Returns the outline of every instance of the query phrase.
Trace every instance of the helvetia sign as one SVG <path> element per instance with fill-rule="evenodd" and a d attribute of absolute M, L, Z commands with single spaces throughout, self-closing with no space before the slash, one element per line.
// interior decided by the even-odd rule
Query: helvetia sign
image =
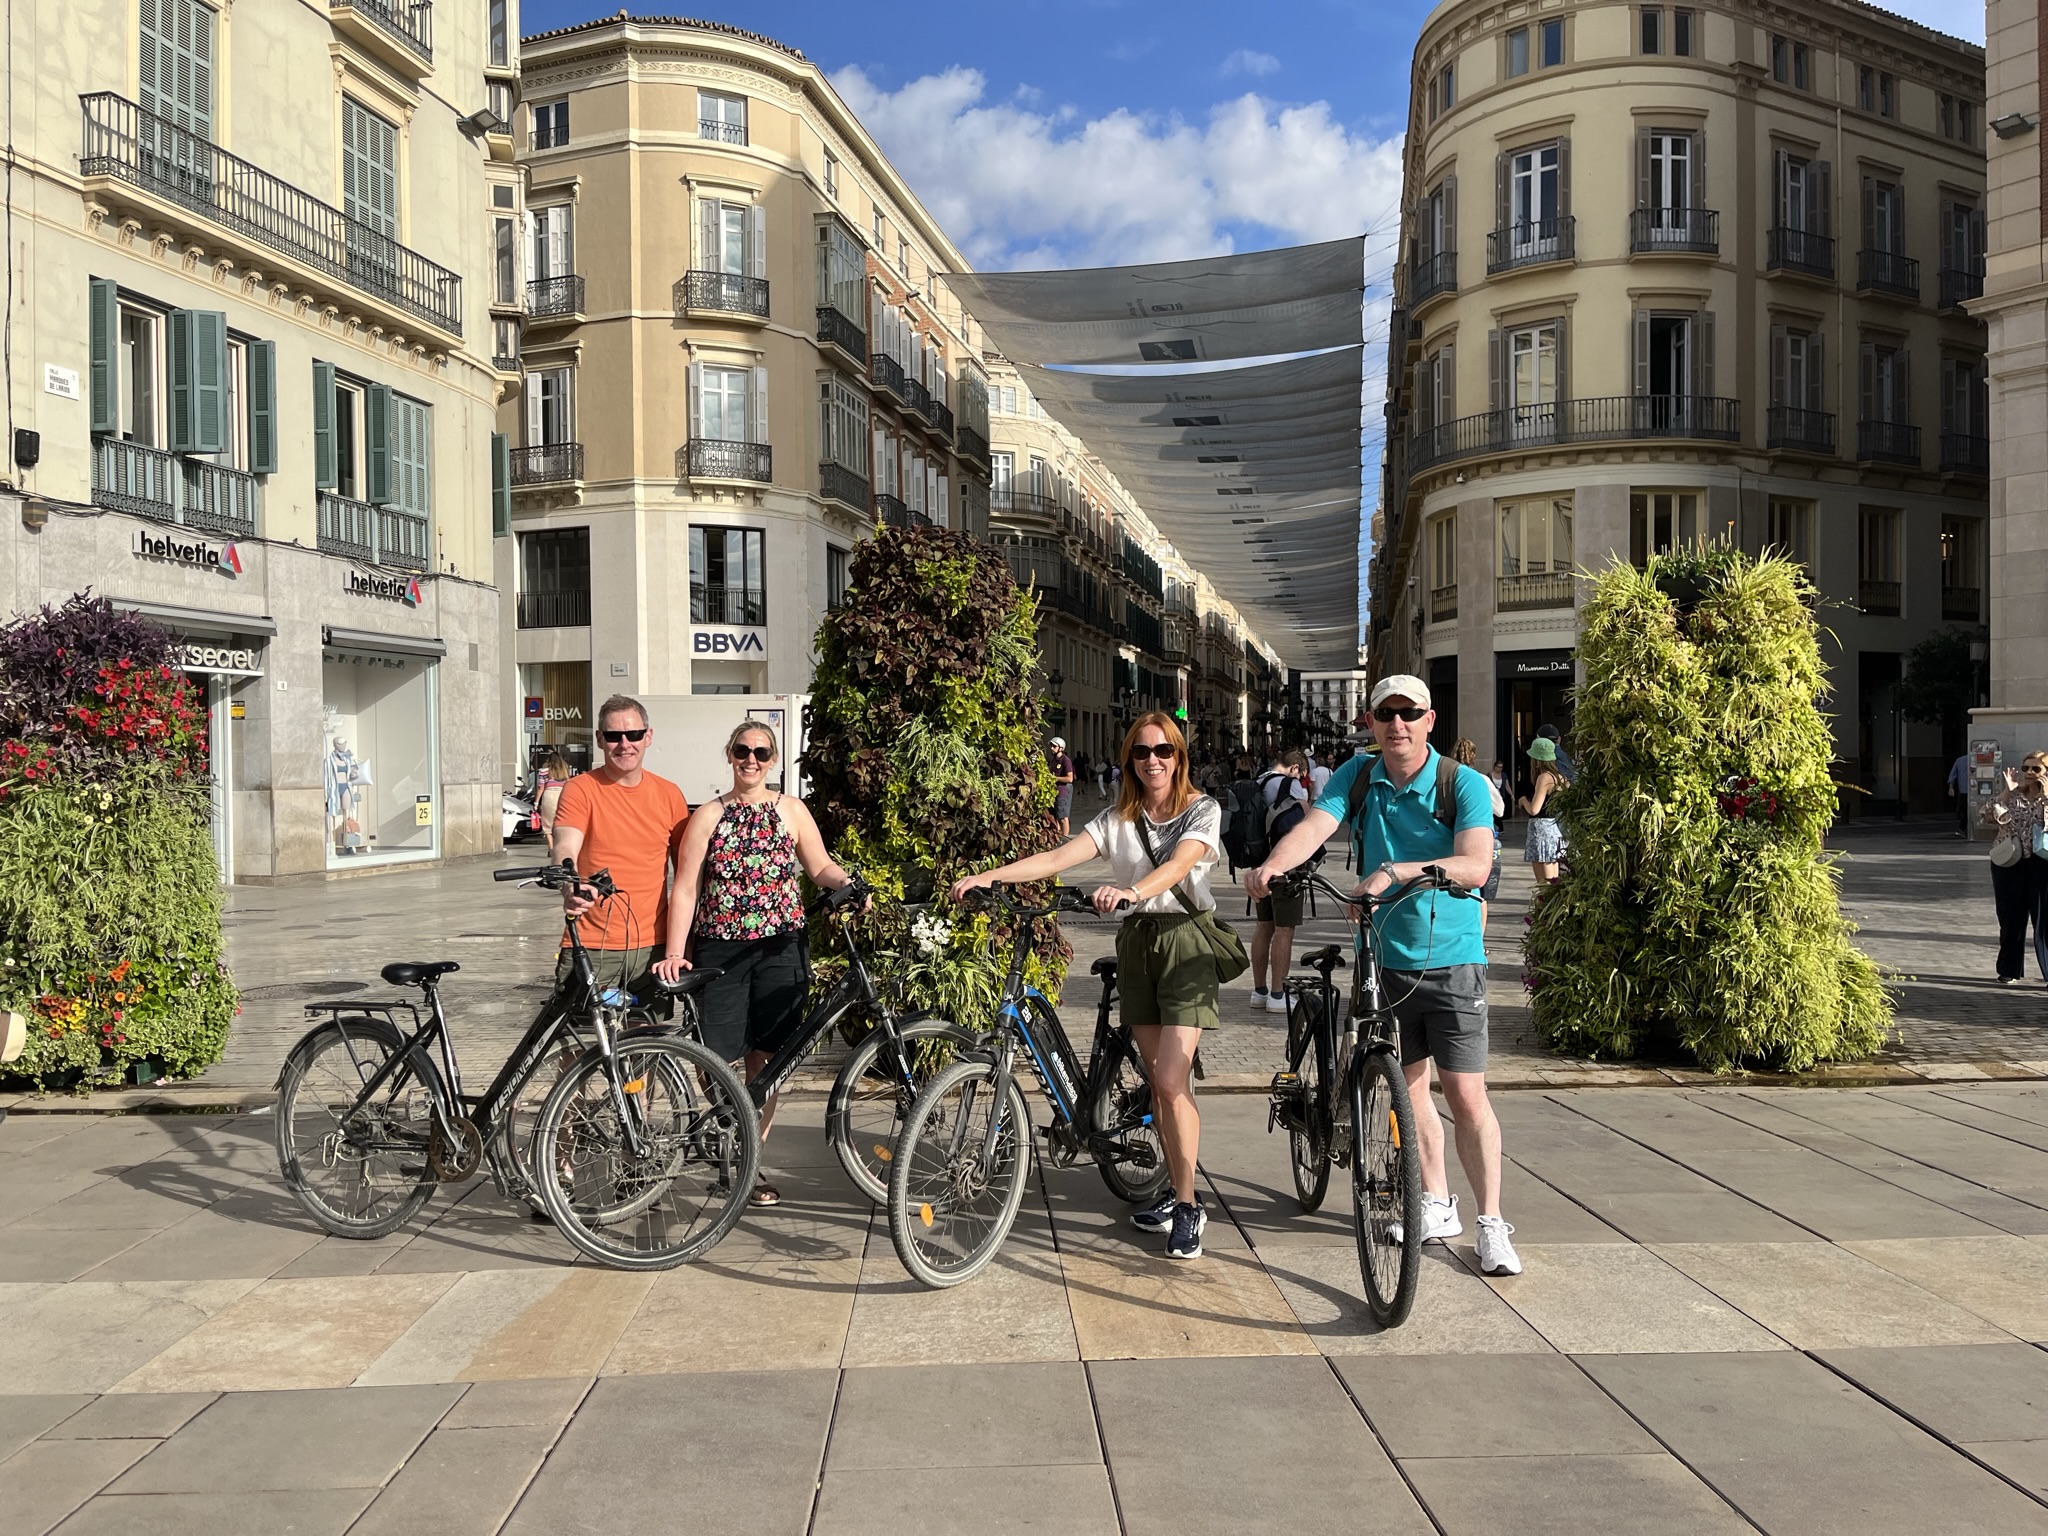
<path fill-rule="evenodd" d="M 171 561 L 219 571 L 230 576 L 239 576 L 244 569 L 234 542 L 219 543 L 146 528 L 139 528 L 134 531 L 131 548 L 138 557 Z"/>

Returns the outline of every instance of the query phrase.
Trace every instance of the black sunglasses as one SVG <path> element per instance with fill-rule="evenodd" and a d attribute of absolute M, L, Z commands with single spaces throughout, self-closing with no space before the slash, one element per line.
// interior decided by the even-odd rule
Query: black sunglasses
<path fill-rule="evenodd" d="M 766 764 L 772 761 L 775 755 L 775 749 L 771 746 L 760 746 L 750 747 L 743 745 L 735 745 L 730 750 L 730 757 L 737 763 L 746 761 L 750 756 L 759 763 Z"/>
<path fill-rule="evenodd" d="M 1159 743 L 1150 745 L 1136 744 L 1131 747 L 1131 759 L 1134 763 L 1143 761 L 1151 757 L 1155 757 L 1162 761 L 1170 762 L 1176 757 L 1178 749 L 1171 743 Z"/>
<path fill-rule="evenodd" d="M 1397 708 L 1389 706 L 1376 707 L 1372 712 L 1374 719 L 1382 723 L 1389 723 L 1397 718 L 1412 723 L 1420 720 L 1430 711 L 1424 707 L 1415 707 Z"/>
<path fill-rule="evenodd" d="M 629 730 L 607 730 L 599 733 L 603 741 L 608 744 L 618 744 L 624 742 L 638 743 L 643 740 L 648 733 L 647 728 Z"/>

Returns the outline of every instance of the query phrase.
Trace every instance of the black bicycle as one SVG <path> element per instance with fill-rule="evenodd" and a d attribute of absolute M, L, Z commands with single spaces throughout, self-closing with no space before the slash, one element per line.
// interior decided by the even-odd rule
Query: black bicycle
<path fill-rule="evenodd" d="M 1288 981 L 1289 1062 L 1272 1080 L 1269 1129 L 1286 1128 L 1297 1195 L 1304 1212 L 1315 1211 L 1324 1199 L 1332 1165 L 1349 1167 L 1352 1175 L 1355 1237 L 1369 1309 L 1381 1327 L 1398 1327 L 1411 1313 L 1419 1280 L 1424 1221 L 1420 1158 L 1413 1105 L 1401 1067 L 1398 1023 L 1382 995 L 1382 968 L 1371 916 L 1427 889 L 1467 898 L 1473 893 L 1437 875 L 1424 875 L 1371 898 L 1356 899 L 1305 867 L 1274 881 L 1274 890 L 1287 896 L 1314 889 L 1359 912 L 1359 969 L 1349 1008 L 1343 1008 L 1331 974 L 1346 963 L 1336 945 L 1302 957 L 1318 974 L 1317 979 Z"/>
<path fill-rule="evenodd" d="M 418 1213 L 440 1183 L 464 1181 L 486 1163 L 506 1197 L 540 1204 L 572 1243 L 605 1262 L 629 1268 L 664 1268 L 706 1252 L 738 1219 L 758 1165 L 758 1120 L 751 1101 L 728 1067 L 693 1039 L 649 1024 L 624 992 L 601 984 L 575 918 L 568 920 L 571 970 L 481 1095 L 465 1094 L 440 990 L 441 977 L 460 969 L 455 961 L 393 963 L 380 973 L 393 986 L 420 986 L 424 1006 L 407 1001 L 311 1005 L 308 1013 L 329 1015 L 293 1046 L 279 1076 L 275 1137 L 284 1182 L 316 1222 L 334 1235 L 368 1239 L 390 1234 Z M 528 880 L 553 891 L 579 883 L 607 901 L 618 895 L 606 871 L 580 877 L 567 865 L 494 871 L 498 881 Z M 535 1114 L 531 1090 L 551 1060 L 567 1064 Z M 687 1000 L 718 972 L 690 972 L 664 994 Z"/>
<path fill-rule="evenodd" d="M 1051 1121 L 1042 1131 L 1054 1163 L 1069 1167 L 1084 1154 L 1093 1157 L 1108 1188 L 1122 1200 L 1141 1205 L 1155 1202 L 1169 1175 L 1153 1112 L 1151 1085 L 1127 1027 L 1111 1022 L 1117 961 L 1099 958 L 1091 969 L 1103 982 L 1090 1056 L 1084 1069 L 1050 1000 L 1022 979 L 1040 920 L 1058 913 L 1094 913 L 1093 905 L 1076 890 L 1058 889 L 1046 906 L 1023 907 L 999 884 L 976 896 L 1016 924 L 1012 958 L 991 1032 L 969 1053 L 931 1078 L 909 1111 L 894 1150 L 888 1209 L 892 1239 L 905 1269 L 927 1286 L 944 1289 L 972 1278 L 990 1263 L 1010 1230 L 1024 1196 L 1032 1151 L 1031 1120 L 1016 1073 L 1019 1043 L 1051 1106 Z"/>

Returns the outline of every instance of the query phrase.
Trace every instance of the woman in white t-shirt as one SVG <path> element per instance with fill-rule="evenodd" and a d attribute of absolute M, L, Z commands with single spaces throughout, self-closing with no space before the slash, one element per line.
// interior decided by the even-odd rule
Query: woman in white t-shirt
<path fill-rule="evenodd" d="M 1203 1028 L 1218 1023 L 1218 963 L 1193 914 L 1216 909 L 1206 878 L 1222 854 L 1220 806 L 1191 785 L 1185 741 L 1175 719 L 1160 711 L 1142 714 L 1126 736 L 1119 760 L 1124 771 L 1117 800 L 1062 846 L 959 881 L 952 889 L 954 899 L 995 882 L 1031 884 L 1100 857 L 1108 859 L 1115 883 L 1098 887 L 1090 899 L 1105 914 L 1130 905 L 1117 937 L 1119 1008 L 1146 1065 L 1172 1183 L 1157 1205 L 1134 1213 L 1132 1223 L 1142 1231 L 1168 1232 L 1168 1258 L 1197 1259 L 1206 1220 L 1195 1189 L 1200 1123 L 1192 1092 L 1192 1066 Z"/>

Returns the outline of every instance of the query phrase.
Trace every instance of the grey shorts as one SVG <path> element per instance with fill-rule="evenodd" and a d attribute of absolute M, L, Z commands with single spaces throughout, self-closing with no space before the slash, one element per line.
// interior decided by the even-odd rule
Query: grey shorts
<path fill-rule="evenodd" d="M 1403 1062 L 1433 1058 L 1439 1071 L 1477 1073 L 1485 1071 L 1488 1051 L 1488 1015 L 1485 989 L 1487 968 L 1476 963 L 1420 971 L 1387 971 L 1383 977 L 1383 995 L 1391 1001 L 1400 1029 Z"/>
<path fill-rule="evenodd" d="M 1062 820 L 1070 819 L 1073 797 L 1073 785 L 1056 785 L 1056 796 L 1054 810 L 1055 817 Z"/>

